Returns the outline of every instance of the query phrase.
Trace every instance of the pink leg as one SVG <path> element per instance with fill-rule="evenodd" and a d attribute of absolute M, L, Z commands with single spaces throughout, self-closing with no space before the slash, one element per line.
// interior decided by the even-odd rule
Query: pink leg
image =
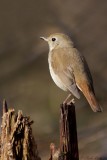
<path fill-rule="evenodd" d="M 68 103 L 66 104 L 75 103 L 74 98 L 70 100 L 69 100 L 72 94 L 70 93 L 64 101 L 63 104 Z"/>

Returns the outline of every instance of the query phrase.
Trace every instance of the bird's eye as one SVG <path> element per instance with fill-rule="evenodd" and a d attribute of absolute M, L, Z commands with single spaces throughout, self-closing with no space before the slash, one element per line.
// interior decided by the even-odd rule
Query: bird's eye
<path fill-rule="evenodd" d="M 52 41 L 55 41 L 56 39 L 57 38 L 52 38 Z"/>

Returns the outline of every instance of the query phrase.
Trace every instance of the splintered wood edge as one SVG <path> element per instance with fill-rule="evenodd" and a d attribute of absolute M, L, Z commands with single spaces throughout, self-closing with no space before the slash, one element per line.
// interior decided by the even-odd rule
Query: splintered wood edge
<path fill-rule="evenodd" d="M 8 108 L 6 100 L 4 98 L 3 103 L 3 114 L 7 112 L 8 112 Z"/>

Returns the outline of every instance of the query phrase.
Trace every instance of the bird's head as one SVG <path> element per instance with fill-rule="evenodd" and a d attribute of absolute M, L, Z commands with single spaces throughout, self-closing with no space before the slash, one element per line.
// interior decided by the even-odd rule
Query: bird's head
<path fill-rule="evenodd" d="M 61 33 L 57 33 L 53 34 L 46 38 L 47 37 L 39 37 L 42 39 L 48 42 L 50 51 L 59 47 L 62 47 L 60 48 L 64 47 L 68 47 L 73 45 L 73 43 L 70 38 L 66 35 Z"/>

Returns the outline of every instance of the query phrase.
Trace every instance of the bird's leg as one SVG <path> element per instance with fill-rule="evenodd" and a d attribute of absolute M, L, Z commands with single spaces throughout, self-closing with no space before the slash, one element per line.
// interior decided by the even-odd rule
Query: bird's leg
<path fill-rule="evenodd" d="M 67 104 L 75 103 L 75 101 L 73 97 L 71 100 L 69 100 L 71 96 L 71 93 L 68 95 L 67 98 L 64 100 L 64 102 L 63 102 L 64 105 L 66 102 Z M 69 101 L 68 100 L 69 100 Z"/>
<path fill-rule="evenodd" d="M 70 93 L 64 101 L 63 104 L 67 103 L 69 99 L 71 96 L 71 95 Z"/>

